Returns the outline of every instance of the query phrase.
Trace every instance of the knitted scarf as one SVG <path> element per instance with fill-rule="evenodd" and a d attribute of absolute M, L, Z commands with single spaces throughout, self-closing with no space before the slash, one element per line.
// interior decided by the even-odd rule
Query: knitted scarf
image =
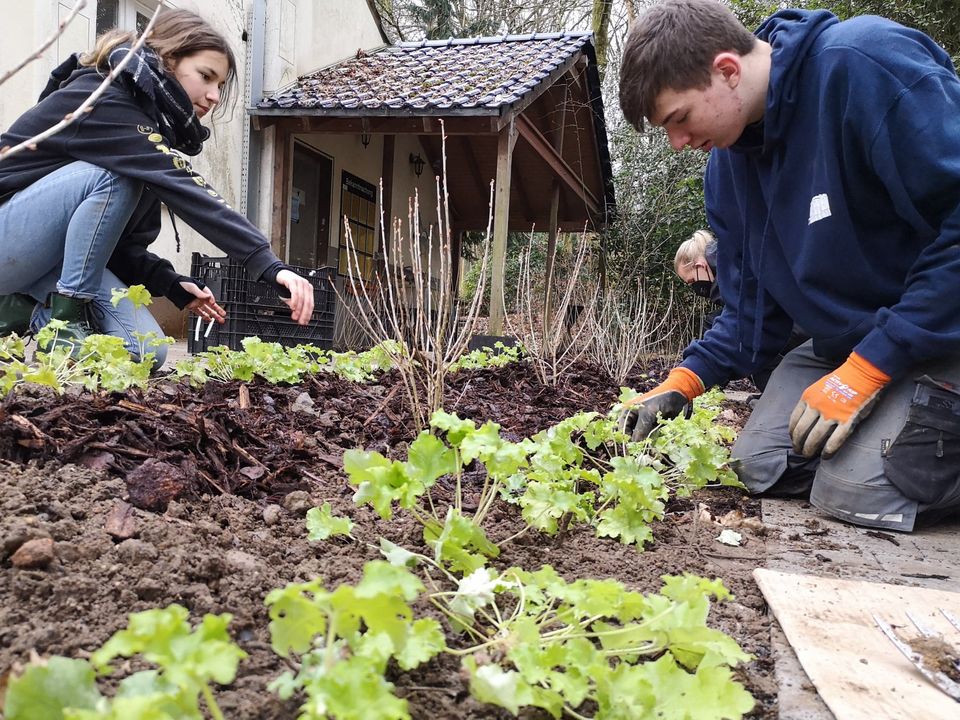
<path fill-rule="evenodd" d="M 162 61 L 154 50 L 144 44 L 121 70 L 118 78 L 138 99 L 146 112 L 160 124 L 159 130 L 169 141 L 173 148 L 193 157 L 201 152 L 203 143 L 210 135 L 210 130 L 202 126 L 184 89 L 174 77 L 164 71 Z M 62 86 L 77 71 L 94 71 L 94 68 L 82 68 L 79 63 L 79 54 L 75 54 L 55 69 L 41 99 L 54 90 Z M 113 49 L 108 57 L 108 64 L 112 71 L 129 53 L 131 45 L 126 43 Z"/>

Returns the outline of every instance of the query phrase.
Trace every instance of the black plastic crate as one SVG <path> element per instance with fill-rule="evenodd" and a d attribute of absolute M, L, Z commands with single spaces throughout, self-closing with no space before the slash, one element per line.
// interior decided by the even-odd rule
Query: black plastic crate
<path fill-rule="evenodd" d="M 286 346 L 310 344 L 327 349 L 332 348 L 335 323 L 336 297 L 333 284 L 336 278 L 336 270 L 330 267 L 310 268 L 290 266 L 292 270 L 309 280 L 314 287 L 315 307 L 311 322 L 305 326 L 295 323 L 290 316 L 290 308 L 280 299 L 278 286 L 272 283 L 251 280 L 241 265 L 226 257 L 211 257 L 193 252 L 190 275 L 204 282 L 227 312 L 226 322 L 222 325 L 216 322 L 207 337 L 205 322 L 197 339 L 194 324 L 198 320 L 194 317 L 188 330 L 187 344 L 189 353 L 201 352 L 218 345 L 225 345 L 234 350 L 242 350 L 242 338 L 255 336 L 266 342 L 276 342 Z"/>

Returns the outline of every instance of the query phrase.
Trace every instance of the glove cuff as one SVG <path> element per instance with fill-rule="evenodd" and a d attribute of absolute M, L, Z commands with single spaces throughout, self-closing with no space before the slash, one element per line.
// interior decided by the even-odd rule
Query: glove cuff
<path fill-rule="evenodd" d="M 846 364 L 855 372 L 861 376 L 865 380 L 877 388 L 883 387 L 891 381 L 891 376 L 885 373 L 870 362 L 855 352 L 851 352 Z"/>
<path fill-rule="evenodd" d="M 659 389 L 662 391 L 675 390 L 681 393 L 690 401 L 704 392 L 705 388 L 703 382 L 695 373 L 688 369 L 683 367 L 677 367 L 670 372 L 667 378 L 661 385 Z"/>

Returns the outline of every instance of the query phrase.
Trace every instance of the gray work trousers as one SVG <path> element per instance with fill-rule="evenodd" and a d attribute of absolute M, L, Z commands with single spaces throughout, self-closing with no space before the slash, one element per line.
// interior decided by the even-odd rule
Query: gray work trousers
<path fill-rule="evenodd" d="M 834 456 L 824 460 L 799 457 L 792 449 L 788 428 L 789 416 L 806 388 L 840 365 L 815 356 L 810 340 L 788 353 L 775 371 L 732 450 L 734 470 L 750 492 L 782 496 L 808 497 L 813 505 L 832 516 L 859 525 L 911 532 L 917 521 L 928 522 L 960 511 L 960 394 L 945 388 L 929 390 L 926 382 L 916 382 L 924 376 L 960 386 L 960 357 L 950 357 L 918 365 L 884 389 L 871 415 L 858 426 Z M 940 416 L 928 428 L 925 413 Z"/>

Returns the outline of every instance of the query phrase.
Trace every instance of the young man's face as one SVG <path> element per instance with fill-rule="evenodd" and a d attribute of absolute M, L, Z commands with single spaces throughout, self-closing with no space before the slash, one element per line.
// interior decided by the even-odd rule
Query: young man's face
<path fill-rule="evenodd" d="M 680 150 L 687 146 L 707 152 L 714 147 L 723 148 L 729 147 L 739 138 L 747 124 L 746 114 L 735 83 L 732 87 L 729 79 L 715 70 L 711 75 L 711 81 L 707 88 L 678 91 L 670 89 L 663 90 L 658 96 L 655 110 L 650 120 L 655 125 L 664 127 L 675 150 Z"/>

